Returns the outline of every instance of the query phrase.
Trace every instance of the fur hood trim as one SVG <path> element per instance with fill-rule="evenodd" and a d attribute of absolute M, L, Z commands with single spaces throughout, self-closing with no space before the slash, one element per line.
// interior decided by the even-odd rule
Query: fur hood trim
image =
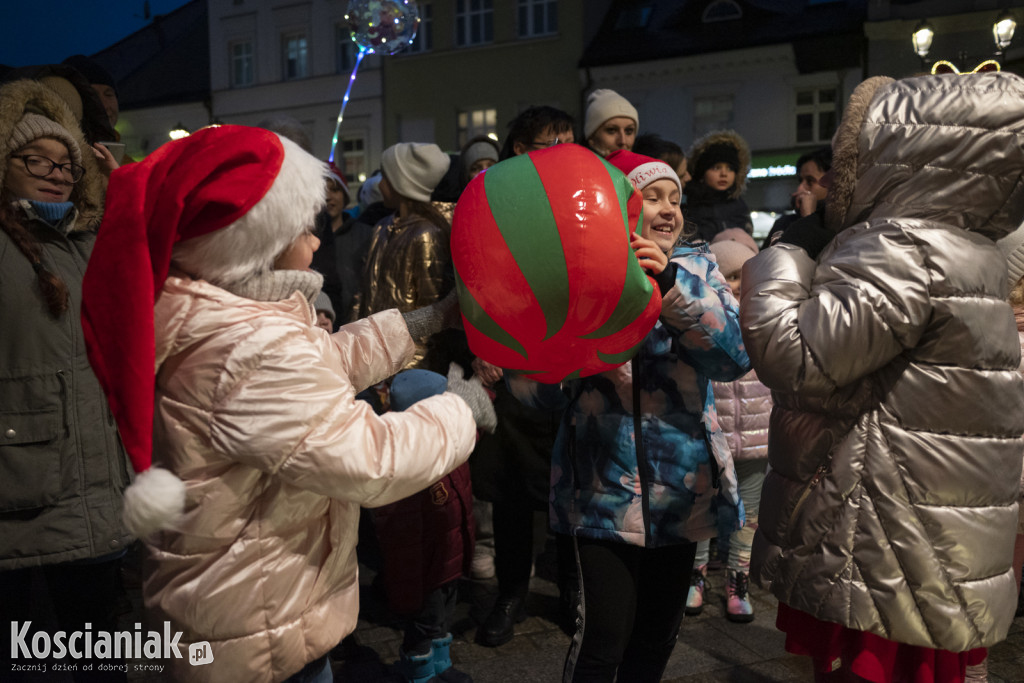
<path fill-rule="evenodd" d="M 734 190 L 729 194 L 728 199 L 738 199 L 745 191 L 749 171 L 751 163 L 751 156 L 749 147 L 743 137 L 733 130 L 717 130 L 709 133 L 694 142 L 687 153 L 688 169 L 695 169 L 699 158 L 711 145 L 722 143 L 729 144 L 737 148 L 739 157 L 740 167 L 736 178 Z M 699 178 L 694 178 L 693 182 L 700 182 Z"/>
<path fill-rule="evenodd" d="M 45 116 L 68 130 L 80 148 L 85 174 L 82 179 L 73 185 L 70 200 L 79 212 L 73 230 L 97 230 L 102 216 L 105 179 L 90 147 L 86 142 L 78 121 L 65 101 L 53 90 L 38 81 L 24 79 L 4 84 L 0 89 L 0 140 L 10 140 L 14 128 L 27 110 Z M 3 186 L 6 169 L 6 162 L 0 165 L 0 187 Z"/>
<path fill-rule="evenodd" d="M 833 176 L 832 185 L 829 189 L 825 212 L 825 224 L 827 228 L 837 233 L 846 227 L 846 220 L 852 200 L 857 181 L 858 141 L 868 108 L 878 89 L 895 81 L 891 77 L 880 76 L 867 79 L 858 85 L 852 93 L 832 142 L 833 152 L 832 172 Z"/>

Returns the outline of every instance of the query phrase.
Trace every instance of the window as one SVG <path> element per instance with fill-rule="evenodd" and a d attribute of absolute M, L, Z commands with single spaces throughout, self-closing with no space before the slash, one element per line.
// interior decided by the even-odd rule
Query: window
<path fill-rule="evenodd" d="M 469 46 L 486 44 L 493 41 L 493 13 L 492 0 L 457 0 L 456 9 L 456 45 L 461 46 Z"/>
<path fill-rule="evenodd" d="M 729 94 L 694 98 L 694 138 L 698 138 L 711 131 L 733 127 L 734 100 L 733 95 Z"/>
<path fill-rule="evenodd" d="M 335 73 L 349 73 L 354 68 L 356 60 L 356 54 L 358 49 L 355 42 L 351 37 L 351 31 L 347 24 L 338 24 L 336 28 L 335 53 Z"/>
<path fill-rule="evenodd" d="M 229 44 L 231 66 L 230 73 L 232 87 L 243 87 L 252 85 L 254 81 L 254 70 L 253 47 L 251 41 L 240 41 Z"/>
<path fill-rule="evenodd" d="M 518 36 L 521 38 L 536 37 L 557 34 L 557 0 L 518 0 Z"/>
<path fill-rule="evenodd" d="M 478 109 L 460 112 L 457 117 L 458 127 L 458 147 L 462 147 L 472 138 L 479 135 L 488 135 L 497 140 L 496 121 L 496 109 Z"/>
<path fill-rule="evenodd" d="M 295 33 L 282 36 L 283 80 L 291 80 L 304 78 L 308 76 L 308 42 L 304 33 Z"/>
<path fill-rule="evenodd" d="M 838 118 L 837 112 L 838 92 L 836 87 L 798 89 L 795 94 L 795 109 L 796 143 L 824 143 L 830 141 L 836 127 Z"/>
<path fill-rule="evenodd" d="M 419 6 L 420 24 L 415 39 L 407 48 L 407 52 L 412 53 L 420 53 L 432 50 L 433 46 L 432 4 L 428 2 L 420 2 Z"/>
<path fill-rule="evenodd" d="M 348 182 L 356 181 L 361 182 L 366 180 L 367 174 L 367 165 L 365 147 L 365 139 L 361 137 L 342 137 L 339 142 L 340 158 L 336 163 L 344 172 Z"/>

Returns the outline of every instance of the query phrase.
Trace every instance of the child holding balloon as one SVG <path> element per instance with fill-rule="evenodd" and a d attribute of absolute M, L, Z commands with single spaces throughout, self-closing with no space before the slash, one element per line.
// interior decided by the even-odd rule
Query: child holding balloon
<path fill-rule="evenodd" d="M 680 210 L 681 184 L 674 170 L 663 162 L 622 150 L 609 155 L 608 162 L 624 172 L 642 198 L 643 218 L 639 235 L 631 234 L 633 252 L 663 294 L 655 323 L 628 364 L 558 384 L 543 384 L 506 371 L 506 380 L 516 397 L 532 406 L 564 411 L 552 461 L 550 507 L 552 529 L 574 537 L 582 595 L 576 626 L 563 671 L 563 681 L 659 681 L 675 643 L 688 588 L 680 578 L 689 575 L 697 541 L 715 535 L 715 512 L 739 506 L 733 461 L 717 423 L 710 379 L 729 381 L 747 372 L 749 362 L 741 340 L 736 299 L 704 246 L 674 247 L 684 225 Z M 596 224 L 585 198 L 596 195 L 587 189 L 547 197 L 553 215 L 579 215 Z M 566 168 L 572 151 L 548 150 L 529 155 L 538 167 L 546 160 L 541 155 L 561 155 L 558 166 Z M 497 206 L 501 177 L 490 171 L 486 200 Z M 626 205 L 632 229 L 639 209 L 635 193 Z M 601 168 L 594 171 L 595 184 L 609 167 L 592 157 Z M 559 202 L 573 203 L 572 211 L 562 212 Z M 715 492 L 720 483 L 731 504 Z"/>

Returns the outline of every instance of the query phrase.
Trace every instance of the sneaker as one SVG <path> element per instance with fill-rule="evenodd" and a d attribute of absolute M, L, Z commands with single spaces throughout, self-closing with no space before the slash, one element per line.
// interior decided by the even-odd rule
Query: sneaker
<path fill-rule="evenodd" d="M 471 563 L 470 570 L 470 577 L 474 580 L 487 580 L 495 577 L 495 573 L 494 556 L 485 552 L 474 553 Z"/>
<path fill-rule="evenodd" d="M 748 623 L 754 620 L 753 608 L 748 595 L 748 575 L 744 572 L 729 569 L 726 584 L 727 608 L 726 618 L 730 621 L 741 623 Z"/>
<path fill-rule="evenodd" d="M 702 612 L 704 604 L 704 595 L 706 588 L 706 565 L 702 565 L 694 568 L 692 572 L 690 586 L 685 607 L 685 615 L 690 616 L 694 616 L 698 615 Z"/>

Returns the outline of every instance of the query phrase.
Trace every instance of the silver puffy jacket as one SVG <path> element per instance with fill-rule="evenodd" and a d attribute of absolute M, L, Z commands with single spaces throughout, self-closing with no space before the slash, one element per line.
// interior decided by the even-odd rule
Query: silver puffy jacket
<path fill-rule="evenodd" d="M 868 80 L 855 90 L 834 141 L 834 176 L 825 223 L 838 234 L 814 262 L 803 249 L 785 243 L 765 250 L 745 264 L 741 317 L 747 349 L 761 380 L 775 392 L 769 439 L 770 472 L 765 482 L 751 574 L 785 603 L 812 616 L 903 643 L 955 651 L 993 645 L 1005 638 L 1017 602 L 1011 566 L 1024 429 L 1024 383 L 1016 370 L 1021 353 L 1007 293 L 1005 261 L 993 241 L 1019 226 L 1024 210 L 1024 80 L 1010 73 Z"/>

